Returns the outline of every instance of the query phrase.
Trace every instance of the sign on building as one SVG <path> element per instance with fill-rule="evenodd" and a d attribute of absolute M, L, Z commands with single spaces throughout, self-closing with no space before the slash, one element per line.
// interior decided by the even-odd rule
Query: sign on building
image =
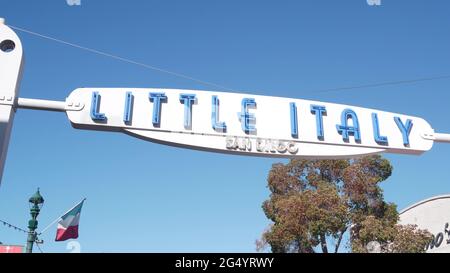
<path fill-rule="evenodd" d="M 23 253 L 23 246 L 13 245 L 1 245 L 0 243 L 0 253 Z"/>
<path fill-rule="evenodd" d="M 405 209 L 400 212 L 400 224 L 404 225 L 409 224 L 417 225 L 421 229 L 426 229 L 433 234 L 432 241 L 427 246 L 427 252 L 435 252 L 450 253 L 450 213 L 449 215 L 450 207 L 450 195 L 442 195 L 440 196 L 436 196 L 419 202 Z"/>

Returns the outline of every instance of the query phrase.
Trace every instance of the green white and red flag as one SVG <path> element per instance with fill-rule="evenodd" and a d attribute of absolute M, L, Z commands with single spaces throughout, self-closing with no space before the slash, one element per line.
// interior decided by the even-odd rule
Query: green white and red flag
<path fill-rule="evenodd" d="M 74 239 L 78 238 L 78 230 L 80 218 L 81 209 L 85 200 L 82 200 L 79 204 L 74 207 L 62 216 L 58 222 L 57 232 L 55 241 L 64 241 L 70 239 Z"/>

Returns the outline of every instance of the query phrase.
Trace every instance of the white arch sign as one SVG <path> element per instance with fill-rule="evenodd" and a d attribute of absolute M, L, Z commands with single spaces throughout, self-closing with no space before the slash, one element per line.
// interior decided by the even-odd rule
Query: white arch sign
<path fill-rule="evenodd" d="M 0 19 L 0 178 L 3 171 L 15 109 L 23 108 L 66 112 L 73 127 L 80 129 L 99 130 L 121 132 L 143 139 L 159 143 L 194 149 L 216 152 L 256 156 L 322 159 L 323 158 L 344 158 L 384 152 L 411 154 L 417 155 L 429 150 L 435 141 L 450 142 L 450 137 L 446 134 L 436 134 L 430 125 L 422 118 L 352 106 L 291 98 L 274 97 L 249 94 L 231 93 L 208 91 L 150 88 L 82 88 L 74 90 L 65 101 L 55 101 L 18 98 L 23 52 L 20 40 L 15 33 Z"/>

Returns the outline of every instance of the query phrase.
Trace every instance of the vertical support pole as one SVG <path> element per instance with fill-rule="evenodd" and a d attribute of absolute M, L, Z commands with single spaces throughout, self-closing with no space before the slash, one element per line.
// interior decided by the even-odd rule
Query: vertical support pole
<path fill-rule="evenodd" d="M 16 103 L 18 96 L 23 64 L 23 51 L 21 42 L 16 33 L 4 24 L 4 19 L 0 17 L 0 73 L 1 77 L 0 84 L 0 184 L 4 168 L 13 121 L 15 112 L 14 105 Z"/>

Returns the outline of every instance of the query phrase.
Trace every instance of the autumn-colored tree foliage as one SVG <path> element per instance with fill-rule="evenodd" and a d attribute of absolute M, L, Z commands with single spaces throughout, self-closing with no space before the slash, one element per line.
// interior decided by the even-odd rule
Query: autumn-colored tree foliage
<path fill-rule="evenodd" d="M 379 183 L 387 179 L 391 174 L 393 168 L 389 161 L 377 155 L 348 160 L 291 160 L 286 164 L 278 163 L 273 165 L 268 176 L 268 186 L 271 192 L 270 198 L 263 203 L 263 210 L 266 215 L 273 223 L 263 234 L 261 240 L 257 241 L 258 250 L 269 245 L 273 253 L 296 252 L 305 253 L 324 252 L 339 252 L 345 234 L 348 235 L 349 248 L 354 252 L 367 252 L 367 243 L 375 241 L 379 243 L 381 252 L 423 252 L 431 237 L 429 233 L 422 230 L 418 230 L 416 226 L 402 226 L 397 224 L 399 217 L 395 204 L 385 202 Z"/>

